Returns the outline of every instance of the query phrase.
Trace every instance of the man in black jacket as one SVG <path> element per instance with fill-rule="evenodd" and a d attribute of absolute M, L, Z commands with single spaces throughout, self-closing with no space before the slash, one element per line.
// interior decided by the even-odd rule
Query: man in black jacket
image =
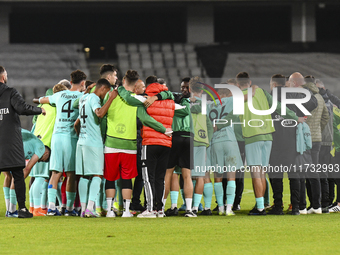
<path fill-rule="evenodd" d="M 289 169 L 290 166 L 295 165 L 295 160 L 298 155 L 296 148 L 296 128 L 292 128 L 295 124 L 286 119 L 285 126 L 280 123 L 285 119 L 275 112 L 271 114 L 273 119 L 281 121 L 274 121 L 275 132 L 273 134 L 272 148 L 270 158 L 270 165 L 274 167 L 276 166 L 280 167 L 280 165 Z M 269 172 L 270 181 L 272 186 L 274 202 L 272 210 L 268 212 L 268 214 L 277 215 L 283 215 L 282 205 L 283 191 L 283 171 L 277 172 Z M 300 186 L 299 173 L 293 170 L 294 166 L 292 171 L 288 172 L 288 176 L 290 181 L 290 190 L 292 209 L 291 215 L 299 215 L 300 193 Z M 281 89 L 285 86 L 286 80 L 284 75 L 277 74 L 272 76 L 270 83 L 271 90 L 276 87 L 278 91 L 278 99 L 281 103 Z M 314 110 L 317 106 L 317 100 L 312 94 L 311 99 L 302 105 L 309 111 Z M 295 112 L 297 116 L 302 117 L 305 115 L 294 105 L 289 105 L 286 107 Z M 303 98 L 305 95 L 298 93 L 287 93 L 286 97 L 290 99 L 297 98 Z"/>
<path fill-rule="evenodd" d="M 14 177 L 15 190 L 19 207 L 18 216 L 20 218 L 30 218 L 34 216 L 25 208 L 25 196 L 26 188 L 25 186 L 23 170 L 25 166 L 25 161 L 22 137 L 21 132 L 21 125 L 19 115 L 31 115 L 46 114 L 45 109 L 28 105 L 17 91 L 16 89 L 10 88 L 6 85 L 7 81 L 7 71 L 0 65 L 0 145 L 1 143 L 0 152 L 0 172 L 5 171 L 10 171 Z"/>

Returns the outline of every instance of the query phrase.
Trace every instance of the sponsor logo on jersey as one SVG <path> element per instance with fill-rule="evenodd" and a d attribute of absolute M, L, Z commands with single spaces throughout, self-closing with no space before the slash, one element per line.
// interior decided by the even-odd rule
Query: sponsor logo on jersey
<path fill-rule="evenodd" d="M 122 123 L 118 124 L 115 128 L 116 132 L 122 134 L 126 132 L 126 126 L 123 124 Z"/>

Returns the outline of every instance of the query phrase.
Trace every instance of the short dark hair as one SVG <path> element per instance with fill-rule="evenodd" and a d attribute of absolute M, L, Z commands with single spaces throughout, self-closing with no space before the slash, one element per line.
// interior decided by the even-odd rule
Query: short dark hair
<path fill-rule="evenodd" d="M 190 77 L 184 77 L 182 80 L 182 82 L 189 82 L 190 81 Z"/>
<path fill-rule="evenodd" d="M 308 75 L 304 77 L 306 83 L 311 83 L 309 82 L 314 83 L 315 83 L 315 77 L 311 75 Z"/>
<path fill-rule="evenodd" d="M 284 75 L 280 74 L 276 74 L 272 76 L 271 79 L 274 82 L 278 85 L 281 86 L 285 86 L 286 78 Z"/>
<path fill-rule="evenodd" d="M 87 77 L 85 73 L 80 70 L 76 70 L 71 73 L 71 80 L 72 84 L 78 84 L 83 81 L 86 80 Z"/>
<path fill-rule="evenodd" d="M 146 78 L 145 85 L 148 86 L 148 85 L 153 83 L 157 83 L 157 77 L 153 75 L 149 76 Z"/>
<path fill-rule="evenodd" d="M 94 82 L 90 80 L 86 80 L 85 85 L 86 88 L 94 83 Z"/>
<path fill-rule="evenodd" d="M 203 82 L 201 78 L 197 76 L 196 76 L 192 78 L 191 78 L 189 82 L 189 86 L 190 88 L 193 92 L 197 92 L 198 93 L 202 91 L 203 86 Z"/>
<path fill-rule="evenodd" d="M 248 73 L 246 72 L 241 72 L 236 75 L 236 80 L 239 85 L 242 86 L 247 85 L 245 84 L 249 83 L 250 79 L 250 77 Z"/>
<path fill-rule="evenodd" d="M 125 75 L 124 77 L 127 82 L 130 86 L 135 84 L 136 82 L 140 77 L 137 71 L 135 70 L 128 70 Z"/>
<path fill-rule="evenodd" d="M 2 66 L 0 66 L 0 74 L 3 74 L 5 72 L 5 68 Z"/>
<path fill-rule="evenodd" d="M 103 64 L 100 68 L 100 75 L 103 76 L 103 74 L 107 73 L 108 72 L 115 72 L 115 70 L 118 74 L 117 68 L 113 65 L 109 64 Z"/>
<path fill-rule="evenodd" d="M 158 78 L 157 81 L 158 83 L 163 85 L 163 84 L 167 83 L 166 82 L 164 78 Z"/>
<path fill-rule="evenodd" d="M 98 80 L 96 84 L 96 88 L 101 88 L 102 86 L 106 86 L 105 87 L 110 89 L 111 88 L 111 84 L 110 83 L 107 79 L 103 78 L 102 78 Z"/>

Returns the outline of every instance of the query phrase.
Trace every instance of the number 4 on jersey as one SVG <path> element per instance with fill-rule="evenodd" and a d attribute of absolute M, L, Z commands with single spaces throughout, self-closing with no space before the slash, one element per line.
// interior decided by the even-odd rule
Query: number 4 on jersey
<path fill-rule="evenodd" d="M 70 118 L 72 112 L 74 112 L 74 110 L 72 110 L 71 106 L 72 100 L 70 100 L 66 102 L 62 107 L 62 112 L 66 112 L 68 114 L 67 117 L 68 118 Z"/>
<path fill-rule="evenodd" d="M 81 109 L 81 111 L 80 118 L 83 119 L 83 123 L 85 124 L 86 122 L 86 118 L 89 116 L 85 114 L 85 105 L 83 105 Z"/>

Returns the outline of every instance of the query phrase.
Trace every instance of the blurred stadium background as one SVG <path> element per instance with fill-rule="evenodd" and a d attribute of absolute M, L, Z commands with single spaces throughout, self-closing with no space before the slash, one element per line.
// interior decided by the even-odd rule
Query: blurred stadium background
<path fill-rule="evenodd" d="M 99 78 L 99 68 L 104 62 L 118 65 L 120 78 L 129 69 L 136 69 L 143 79 L 153 74 L 165 79 L 170 90 L 178 92 L 181 78 L 195 75 L 204 76 L 206 83 L 224 81 L 234 77 L 239 71 L 247 71 L 260 87 L 269 89 L 269 78 L 276 73 L 288 75 L 297 70 L 304 75 L 312 75 L 324 81 L 326 87 L 339 96 L 340 92 L 339 80 L 340 54 L 340 1 L 302 1 L 298 0 L 282 1 L 233 0 L 217 1 L 191 1 L 187 0 L 159 1 L 152 0 L 146 1 L 134 0 L 130 1 L 106 0 L 102 1 L 86 0 L 33 1 L 27 0 L 0 0 L 0 64 L 7 69 L 9 78 L 8 85 L 17 88 L 26 100 L 31 103 L 32 98 L 43 95 L 46 90 L 62 79 L 68 79 L 71 72 L 77 68 L 82 70 L 94 81 Z M 22 126 L 28 130 L 31 126 L 31 118 L 23 117 Z"/>

